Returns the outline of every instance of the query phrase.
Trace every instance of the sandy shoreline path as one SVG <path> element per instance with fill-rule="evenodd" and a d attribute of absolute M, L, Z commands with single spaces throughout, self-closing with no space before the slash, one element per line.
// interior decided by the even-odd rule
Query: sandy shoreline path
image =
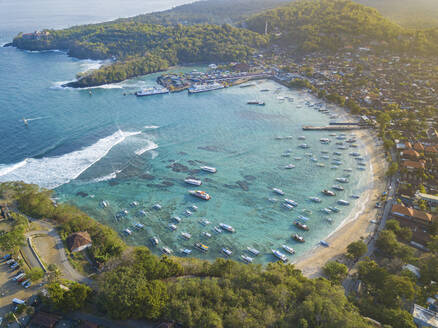
<path fill-rule="evenodd" d="M 322 275 L 322 267 L 329 261 L 338 259 L 346 252 L 346 248 L 349 244 L 362 238 L 367 244 L 377 226 L 369 221 L 377 218 L 378 210 L 375 205 L 386 186 L 387 180 L 385 175 L 387 168 L 387 163 L 385 157 L 385 152 L 381 143 L 375 134 L 373 130 L 362 130 L 354 132 L 361 140 L 365 146 L 367 154 L 370 159 L 372 167 L 372 176 L 374 181 L 370 181 L 368 189 L 362 196 L 359 201 L 368 199 L 361 214 L 353 221 L 347 223 L 326 239 L 331 246 L 327 248 L 318 246 L 297 260 L 295 264 L 298 269 L 302 270 L 303 274 L 308 277 L 318 277 Z M 352 213 L 353 216 L 357 213 Z"/>

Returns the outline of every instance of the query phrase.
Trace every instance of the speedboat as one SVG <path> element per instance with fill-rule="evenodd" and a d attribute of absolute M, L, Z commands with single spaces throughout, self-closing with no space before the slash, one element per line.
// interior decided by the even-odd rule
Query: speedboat
<path fill-rule="evenodd" d="M 328 196 L 336 196 L 336 193 L 330 190 L 325 189 L 321 192 L 325 195 Z"/>
<path fill-rule="evenodd" d="M 284 153 L 280 156 L 285 157 L 290 157 L 290 153 Z"/>
<path fill-rule="evenodd" d="M 202 181 L 200 180 L 190 178 L 187 178 L 184 180 L 187 184 L 199 186 L 202 184 Z"/>
<path fill-rule="evenodd" d="M 181 249 L 180 252 L 184 255 L 190 255 L 192 252 L 192 250 L 185 248 L 186 249 Z"/>
<path fill-rule="evenodd" d="M 340 209 L 336 207 L 335 207 L 331 206 L 333 207 L 328 207 L 332 212 L 336 213 L 340 212 Z"/>
<path fill-rule="evenodd" d="M 204 200 L 209 200 L 211 199 L 210 195 L 205 192 L 206 191 L 194 190 L 190 190 L 189 193 L 194 196 L 200 198 Z"/>
<path fill-rule="evenodd" d="M 287 165 L 283 168 L 287 169 L 291 169 L 295 168 L 295 165 L 291 164 Z"/>
<path fill-rule="evenodd" d="M 140 214 L 138 215 L 145 216 L 146 216 L 146 212 L 144 210 L 140 210 L 138 213 Z"/>
<path fill-rule="evenodd" d="M 184 239 L 188 240 L 191 239 L 192 235 L 190 233 L 182 232 L 181 235 Z"/>
<path fill-rule="evenodd" d="M 211 222 L 205 219 L 201 219 L 199 222 L 201 225 L 206 226 L 210 224 Z"/>
<path fill-rule="evenodd" d="M 177 216 L 173 216 L 175 217 L 171 217 L 173 218 L 171 219 L 177 223 L 179 223 L 183 220 L 179 217 Z"/>
<path fill-rule="evenodd" d="M 283 244 L 282 247 L 285 251 L 291 254 L 295 254 L 295 250 L 293 248 Z"/>
<path fill-rule="evenodd" d="M 299 218 L 298 219 L 305 221 L 307 221 L 311 219 L 309 218 L 301 215 L 297 217 Z"/>
<path fill-rule="evenodd" d="M 339 152 L 334 152 L 333 155 L 337 156 L 341 156 L 343 154 Z"/>
<path fill-rule="evenodd" d="M 297 220 L 297 221 L 294 222 L 294 225 L 300 229 L 305 231 L 309 231 L 309 227 L 305 224 Z"/>
<path fill-rule="evenodd" d="M 217 169 L 213 167 L 206 166 L 202 166 L 199 168 L 203 171 L 211 173 L 216 173 L 217 171 Z"/>
<path fill-rule="evenodd" d="M 325 167 L 325 164 L 323 163 L 317 163 L 316 165 L 319 167 Z"/>
<path fill-rule="evenodd" d="M 222 254 L 223 252 L 226 256 L 230 256 L 232 255 L 232 251 L 229 249 L 225 247 L 223 248 L 222 249 Z"/>
<path fill-rule="evenodd" d="M 339 185 L 333 185 L 332 188 L 339 191 L 343 191 L 344 189 L 345 188 Z"/>
<path fill-rule="evenodd" d="M 301 144 L 299 147 L 303 149 L 306 149 L 311 148 L 306 144 Z"/>
<path fill-rule="evenodd" d="M 209 248 L 209 247 L 201 243 L 197 243 L 196 242 L 195 247 L 198 249 L 203 252 L 207 252 Z"/>
<path fill-rule="evenodd" d="M 294 157 L 294 159 L 298 161 L 303 159 L 301 158 L 303 157 Z"/>
<path fill-rule="evenodd" d="M 317 197 L 309 197 L 309 201 L 310 200 L 313 202 L 317 203 L 321 203 L 321 199 Z"/>
<path fill-rule="evenodd" d="M 260 253 L 257 249 L 249 247 L 247 247 L 248 252 L 254 255 L 255 256 L 259 255 Z"/>
<path fill-rule="evenodd" d="M 291 237 L 296 241 L 302 243 L 306 242 L 305 241 L 304 237 L 297 234 L 295 234 Z"/>
<path fill-rule="evenodd" d="M 307 138 L 304 136 L 300 136 L 299 135 L 298 140 L 304 140 Z"/>
<path fill-rule="evenodd" d="M 350 204 L 348 201 L 340 199 L 341 200 L 339 200 L 336 202 L 340 205 L 347 206 Z"/>
<path fill-rule="evenodd" d="M 326 138 L 321 138 L 320 141 L 322 144 L 328 144 L 332 141 L 330 139 Z"/>
<path fill-rule="evenodd" d="M 322 157 L 321 155 L 321 158 L 327 160 L 331 158 L 327 155 L 323 155 Z"/>
<path fill-rule="evenodd" d="M 242 255 L 240 256 L 243 261 L 247 263 L 251 263 L 253 262 L 253 258 L 246 255 Z"/>
<path fill-rule="evenodd" d="M 343 170 L 346 172 L 351 172 L 354 170 L 352 168 L 348 168 Z"/>
<path fill-rule="evenodd" d="M 139 205 L 140 204 L 136 201 L 132 201 L 129 205 L 132 207 L 135 207 Z"/>
<path fill-rule="evenodd" d="M 151 243 L 153 246 L 157 246 L 159 243 L 159 239 L 155 236 L 150 239 Z"/>
<path fill-rule="evenodd" d="M 353 194 L 352 196 L 351 194 L 351 198 L 355 199 L 359 199 L 361 197 L 358 195 Z"/>
<path fill-rule="evenodd" d="M 284 199 L 285 203 L 289 204 L 295 207 L 298 206 L 298 203 L 290 199 Z"/>
<path fill-rule="evenodd" d="M 323 208 L 322 210 L 321 208 L 321 211 L 327 214 L 331 214 L 333 212 L 331 210 L 327 208 Z"/>
<path fill-rule="evenodd" d="M 204 231 L 204 232 L 201 233 L 201 235 L 207 238 L 210 238 L 212 235 L 209 233 Z"/>
<path fill-rule="evenodd" d="M 161 205 L 157 203 L 158 204 L 154 204 L 153 207 L 153 209 L 157 210 L 161 210 L 162 208 L 162 206 Z"/>
<path fill-rule="evenodd" d="M 213 229 L 215 232 L 219 234 L 223 232 L 223 231 L 219 226 L 215 226 Z"/>
<path fill-rule="evenodd" d="M 174 224 L 169 224 L 168 227 L 171 231 L 175 231 L 177 228 L 178 227 Z"/>
<path fill-rule="evenodd" d="M 163 254 L 165 254 L 169 255 L 173 252 L 172 249 L 171 249 L 167 247 L 162 247 L 161 251 L 162 251 Z"/>
<path fill-rule="evenodd" d="M 105 208 L 109 206 L 109 203 L 107 201 L 103 200 L 102 200 L 99 205 L 100 205 L 101 208 Z"/>
<path fill-rule="evenodd" d="M 130 235 L 132 235 L 132 231 L 131 230 L 127 228 L 128 229 L 124 229 L 123 232 L 125 234 L 129 236 Z"/>
<path fill-rule="evenodd" d="M 265 106 L 265 102 L 257 100 L 252 100 L 247 102 L 248 105 L 252 105 Z"/>
<path fill-rule="evenodd" d="M 281 189 L 277 188 L 274 188 L 272 189 L 274 193 L 276 193 L 280 195 L 284 195 L 285 194 Z"/>
<path fill-rule="evenodd" d="M 292 205 L 285 202 L 281 205 L 283 205 L 283 207 L 289 210 L 290 210 L 294 209 L 294 205 L 293 207 Z"/>
<path fill-rule="evenodd" d="M 195 212 L 199 209 L 198 208 L 197 206 L 193 204 L 193 205 L 190 206 L 189 209 L 194 212 Z"/>
<path fill-rule="evenodd" d="M 184 212 L 185 215 L 189 217 L 190 216 L 193 214 L 189 209 L 186 209 Z"/>
<path fill-rule="evenodd" d="M 135 229 L 139 230 L 143 230 L 145 226 L 143 224 L 139 223 L 135 223 L 134 226 Z"/>
<path fill-rule="evenodd" d="M 350 181 L 346 178 L 342 177 L 340 178 L 336 178 L 336 181 L 343 183 L 347 183 Z"/>
<path fill-rule="evenodd" d="M 285 254 L 284 254 L 277 250 L 272 250 L 272 252 L 274 255 L 275 256 L 279 259 L 285 263 L 288 261 L 288 260 Z"/>
<path fill-rule="evenodd" d="M 220 228 L 229 232 L 234 233 L 235 231 L 235 230 L 232 226 L 222 223 L 220 223 L 219 226 Z"/>

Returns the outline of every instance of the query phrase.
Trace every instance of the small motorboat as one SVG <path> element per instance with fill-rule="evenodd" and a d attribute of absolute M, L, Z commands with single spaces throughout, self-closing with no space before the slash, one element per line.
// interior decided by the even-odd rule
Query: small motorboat
<path fill-rule="evenodd" d="M 188 240 L 191 239 L 192 235 L 191 234 L 186 232 L 182 232 L 181 235 L 184 239 Z"/>
<path fill-rule="evenodd" d="M 206 219 L 201 219 L 199 222 L 201 225 L 206 226 L 212 223 Z"/>
<path fill-rule="evenodd" d="M 282 248 L 287 252 L 291 254 L 295 254 L 295 250 L 293 248 L 286 245 L 282 245 Z"/>
<path fill-rule="evenodd" d="M 177 216 L 173 216 L 175 217 L 172 217 L 172 220 L 177 223 L 179 223 L 183 220 L 179 217 Z"/>
<path fill-rule="evenodd" d="M 127 228 L 123 230 L 123 233 L 128 236 L 132 235 L 132 231 L 129 229 Z"/>
<path fill-rule="evenodd" d="M 195 246 L 197 249 L 205 253 L 206 252 L 208 251 L 209 247 L 201 243 L 196 243 Z"/>
<path fill-rule="evenodd" d="M 248 252 L 254 255 L 255 256 L 259 255 L 260 253 L 257 249 L 249 247 L 247 247 Z"/>
<path fill-rule="evenodd" d="M 273 192 L 279 195 L 283 195 L 285 194 L 281 189 L 277 188 L 273 188 L 273 190 L 272 188 Z"/>
<path fill-rule="evenodd" d="M 339 185 L 333 185 L 332 188 L 338 191 L 343 191 L 344 189 L 345 188 Z"/>
<path fill-rule="evenodd" d="M 99 205 L 100 205 L 101 208 L 106 208 L 110 205 L 109 204 L 107 201 L 103 200 L 102 200 Z"/>
<path fill-rule="evenodd" d="M 211 238 L 212 235 L 208 232 L 205 232 L 205 231 L 201 233 L 202 236 L 207 238 Z"/>
<path fill-rule="evenodd" d="M 347 206 L 350 204 L 348 201 L 340 199 L 341 200 L 339 200 L 336 202 L 340 205 Z"/>
<path fill-rule="evenodd" d="M 336 213 L 340 212 L 340 209 L 336 207 L 328 207 L 332 212 Z"/>
<path fill-rule="evenodd" d="M 291 169 L 295 168 L 295 165 L 293 164 L 289 164 L 284 167 L 286 169 Z"/>
<path fill-rule="evenodd" d="M 293 200 L 289 199 L 284 199 L 284 202 L 293 206 L 296 207 L 298 206 L 298 203 Z"/>
<path fill-rule="evenodd" d="M 221 224 L 220 222 L 219 227 L 222 229 L 229 232 L 234 233 L 235 231 L 235 230 L 232 226 L 222 223 Z"/>
<path fill-rule="evenodd" d="M 330 190 L 326 189 L 325 188 L 322 192 L 324 195 L 329 196 L 336 196 L 336 193 Z"/>
<path fill-rule="evenodd" d="M 300 229 L 305 231 L 309 231 L 310 230 L 308 226 L 305 224 L 297 220 L 294 223 L 294 225 Z"/>
<path fill-rule="evenodd" d="M 243 262 L 244 261 L 246 263 L 253 263 L 253 258 L 249 256 L 245 255 L 242 255 L 240 256 Z"/>
<path fill-rule="evenodd" d="M 168 226 L 169 230 L 174 231 L 178 228 L 177 227 L 175 224 L 169 224 Z"/>
<path fill-rule="evenodd" d="M 142 224 L 137 222 L 137 223 L 134 224 L 134 228 L 137 230 L 143 230 L 145 226 Z"/>
<path fill-rule="evenodd" d="M 325 247 L 329 247 L 329 243 L 323 240 L 322 241 L 321 239 L 320 244 Z"/>
<path fill-rule="evenodd" d="M 155 236 L 151 238 L 150 239 L 151 243 L 153 246 L 157 246 L 159 243 L 159 239 Z"/>
<path fill-rule="evenodd" d="M 331 217 L 325 219 L 328 223 L 333 224 L 334 221 L 333 218 L 329 218 Z"/>
<path fill-rule="evenodd" d="M 297 234 L 295 234 L 291 237 L 296 241 L 302 243 L 306 242 L 305 241 L 304 237 Z"/>
<path fill-rule="evenodd" d="M 162 247 L 161 251 L 162 251 L 163 254 L 165 254 L 169 255 L 173 252 L 172 249 L 171 249 L 167 247 Z"/>
<path fill-rule="evenodd" d="M 322 212 L 327 214 L 331 214 L 333 212 L 328 208 L 324 208 L 320 210 L 322 211 Z"/>
<path fill-rule="evenodd" d="M 213 229 L 213 231 L 214 231 L 219 234 L 223 232 L 223 231 L 219 226 L 215 226 Z"/>
<path fill-rule="evenodd" d="M 217 171 L 217 169 L 213 167 L 206 166 L 202 166 L 199 168 L 203 171 L 211 173 L 216 173 Z"/>
<path fill-rule="evenodd" d="M 192 252 L 192 250 L 185 248 L 186 249 L 181 249 L 180 252 L 184 255 L 190 255 Z"/>
<path fill-rule="evenodd" d="M 301 215 L 297 217 L 299 218 L 298 219 L 305 221 L 309 221 L 311 219 L 309 218 Z"/>
<path fill-rule="evenodd" d="M 321 203 L 322 201 L 320 198 L 316 197 L 309 197 L 309 201 L 310 200 L 313 202 L 317 203 Z"/>
<path fill-rule="evenodd" d="M 129 207 L 136 207 L 140 204 L 136 201 L 132 201 L 129 205 L 131 206 Z"/>
<path fill-rule="evenodd" d="M 274 256 L 276 257 L 285 263 L 289 260 L 288 259 L 285 254 L 284 254 L 277 250 L 271 250 Z"/>
<path fill-rule="evenodd" d="M 202 181 L 200 180 L 195 179 L 191 178 L 187 178 L 183 181 L 185 181 L 185 183 L 192 185 L 200 186 L 202 183 Z"/>
<path fill-rule="evenodd" d="M 229 249 L 225 247 L 223 248 L 222 249 L 222 254 L 223 252 L 226 256 L 230 256 L 232 255 L 232 251 Z"/>
<path fill-rule="evenodd" d="M 154 204 L 152 208 L 155 210 L 161 210 L 162 208 L 162 206 L 161 205 L 157 203 L 158 204 Z"/>
<path fill-rule="evenodd" d="M 190 194 L 196 197 L 200 198 L 204 200 L 210 200 L 211 198 L 211 196 L 204 191 L 196 190 L 190 190 L 189 193 Z"/>
<path fill-rule="evenodd" d="M 294 208 L 294 206 L 285 202 L 282 204 L 283 207 L 289 210 L 295 209 Z"/>

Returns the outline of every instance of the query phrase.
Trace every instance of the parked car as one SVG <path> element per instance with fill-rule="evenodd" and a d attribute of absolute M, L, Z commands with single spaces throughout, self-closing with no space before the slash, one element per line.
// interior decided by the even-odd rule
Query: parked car
<path fill-rule="evenodd" d="M 24 287 L 25 288 L 27 289 L 28 288 L 32 285 L 30 281 L 23 285 Z"/>
<path fill-rule="evenodd" d="M 21 282 L 22 287 L 23 286 L 24 286 L 28 283 L 30 283 L 30 279 L 28 279 Z"/>
<path fill-rule="evenodd" d="M 15 270 L 19 268 L 19 263 L 16 263 L 10 266 L 12 267 L 9 267 L 13 270 Z"/>
<path fill-rule="evenodd" d="M 21 273 L 17 275 L 12 278 L 12 281 L 19 281 L 17 280 L 25 276 L 25 274 L 23 273 Z"/>
<path fill-rule="evenodd" d="M 26 275 L 24 275 L 18 279 L 17 280 L 18 283 L 20 283 L 26 280 Z"/>
<path fill-rule="evenodd" d="M 13 257 L 9 254 L 4 255 L 0 260 L 0 263 L 2 263 L 6 261 L 11 259 Z"/>

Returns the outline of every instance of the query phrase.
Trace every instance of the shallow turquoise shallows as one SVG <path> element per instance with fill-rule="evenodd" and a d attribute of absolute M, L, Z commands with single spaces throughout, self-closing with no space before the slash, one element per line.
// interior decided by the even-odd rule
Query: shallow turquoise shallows
<path fill-rule="evenodd" d="M 155 85 L 156 74 L 118 84 L 87 90 L 62 89 L 62 82 L 74 79 L 75 73 L 99 66 L 99 62 L 74 60 L 61 52 L 30 53 L 10 48 L 0 48 L 0 180 L 22 180 L 55 189 L 57 199 L 75 204 L 99 221 L 109 225 L 122 234 L 128 244 L 148 245 L 158 254 L 164 245 L 178 255 L 183 248 L 193 249 L 193 256 L 210 259 L 225 255 L 221 252 L 223 246 L 233 251 L 231 258 L 238 259 L 247 247 L 253 247 L 261 252 L 254 262 L 263 263 L 274 260 L 270 250 L 287 245 L 295 249 L 297 254 L 288 256 L 292 261 L 324 239 L 366 200 L 350 198 L 352 194 L 360 195 L 370 181 L 370 170 L 359 171 L 351 152 L 358 152 L 366 157 L 361 144 L 356 149 L 338 150 L 335 137 L 326 132 L 302 132 L 302 125 L 327 125 L 330 119 L 310 105 L 320 102 L 303 91 L 291 91 L 271 81 L 259 81 L 256 86 L 245 88 L 235 87 L 190 96 L 185 93 L 138 98 L 131 94 L 143 87 Z M 337 183 L 335 179 L 350 174 L 349 183 L 343 184 L 345 190 L 332 197 L 324 196 L 320 191 Z M 299 214 L 308 217 L 309 232 L 298 231 L 293 224 Z M 204 189 L 213 198 L 205 202 L 188 194 L 190 189 Z M 212 229 L 221 223 L 231 225 L 237 231 L 217 233 Z M 194 187 L 183 183 L 188 176 L 202 180 L 202 186 Z M 293 200 L 299 204 L 294 210 L 287 209 L 281 204 L 284 198 Z M 333 205 L 341 209 L 340 213 L 325 214 L 320 209 Z M 207 253 L 198 252 L 193 245 L 201 241 L 210 248 Z M 215 174 L 199 171 L 202 164 L 218 168 Z M 263 100 L 267 106 L 252 106 L 245 104 L 250 100 Z M 301 245 L 290 237 L 297 232 L 307 241 Z M 154 235 L 160 240 L 159 247 L 152 247 L 149 240 Z M 343 163 L 336 169 L 331 169 L 335 156 Z M 350 206 L 335 205 L 338 199 L 349 200 Z M 323 145 L 320 141 L 324 136 L 333 140 L 329 145 Z M 273 194 L 272 188 L 283 189 L 285 196 Z M 126 209 L 129 214 L 116 220 L 116 214 Z M 146 229 L 137 231 L 132 227 L 137 223 L 143 224 Z M 310 202 L 308 197 L 320 197 L 323 203 Z M 189 241 L 181 237 L 182 231 L 193 235 Z M 3 34 L 9 38 L 17 31 L 12 28 Z M 128 237 L 121 233 L 128 228 L 134 233 Z M 198 222 L 207 219 L 211 224 L 204 226 Z M 170 218 L 179 216 L 182 222 L 176 223 Z M 295 169 L 284 169 L 287 164 L 295 164 Z M 109 203 L 106 208 L 99 206 L 101 200 Z M 178 228 L 172 232 L 168 224 L 175 224 Z M 298 148 L 306 142 L 310 149 Z M 211 238 L 203 236 L 202 232 L 211 233 Z M 23 123 L 22 118 L 28 119 L 28 128 Z M 162 205 L 160 210 L 152 208 L 156 204 Z M 194 68 L 180 68 L 175 71 L 190 70 Z M 342 152 L 341 157 L 332 154 L 337 151 Z M 326 221 L 329 217 L 333 219 L 332 225 Z M 298 136 L 305 136 L 307 140 L 299 140 Z M 275 139 L 288 136 L 292 138 Z"/>

